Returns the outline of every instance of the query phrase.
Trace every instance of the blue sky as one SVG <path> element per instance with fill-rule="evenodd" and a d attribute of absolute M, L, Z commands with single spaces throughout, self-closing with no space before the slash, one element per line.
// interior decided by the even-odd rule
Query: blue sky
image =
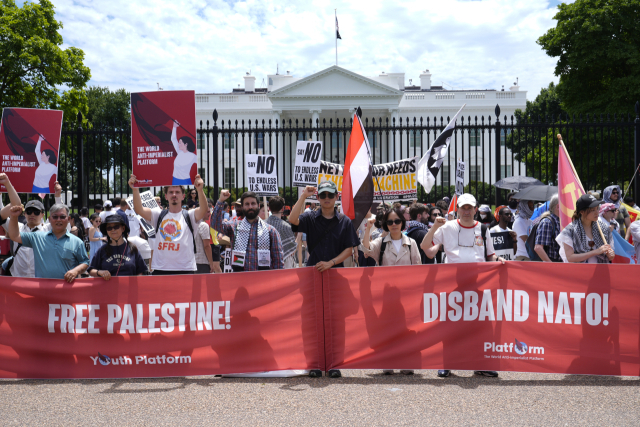
<path fill-rule="evenodd" d="M 522 89 L 527 91 L 530 100 L 552 81 L 558 82 L 553 73 L 556 60 L 545 55 L 534 41 L 555 24 L 553 20 L 558 0 L 495 0 L 467 1 L 455 0 L 390 2 L 383 0 L 352 1 L 347 3 L 324 0 L 278 2 L 272 1 L 196 0 L 183 2 L 163 0 L 53 0 L 57 19 L 63 22 L 64 47 L 74 46 L 85 50 L 85 62 L 92 70 L 91 85 L 107 86 L 114 90 L 122 87 L 130 91 L 154 90 L 158 83 L 165 89 L 193 89 L 199 92 L 228 92 L 244 83 L 242 78 L 250 69 L 259 87 L 266 75 L 275 73 L 277 63 L 282 73 L 288 71 L 297 76 L 306 76 L 335 64 L 334 10 L 337 6 L 342 40 L 338 41 L 339 65 L 366 76 L 376 75 L 382 72 L 406 72 L 406 82 L 419 83 L 419 73 L 425 69 L 431 70 L 433 84 L 444 83 L 447 88 L 464 89 L 507 88 L 518 78 Z"/>

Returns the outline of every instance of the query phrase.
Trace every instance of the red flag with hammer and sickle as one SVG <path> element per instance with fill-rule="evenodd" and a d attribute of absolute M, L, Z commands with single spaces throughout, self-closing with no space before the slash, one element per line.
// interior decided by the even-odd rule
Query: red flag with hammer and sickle
<path fill-rule="evenodd" d="M 579 178 L 573 169 L 569 154 L 567 152 L 564 144 L 560 144 L 559 148 L 558 165 L 558 184 L 559 208 L 560 206 L 559 214 L 562 229 L 572 222 L 572 217 L 575 210 L 577 199 L 585 193 Z"/>

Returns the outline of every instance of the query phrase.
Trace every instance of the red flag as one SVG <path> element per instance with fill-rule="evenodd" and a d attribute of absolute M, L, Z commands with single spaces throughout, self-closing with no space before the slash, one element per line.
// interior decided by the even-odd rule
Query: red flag
<path fill-rule="evenodd" d="M 565 146 L 561 143 L 559 147 L 558 166 L 558 191 L 560 212 L 560 220 L 562 229 L 571 223 L 573 214 L 575 210 L 576 201 L 585 193 L 584 189 L 573 167 Z"/>
<path fill-rule="evenodd" d="M 373 200 L 373 193 L 372 168 L 369 156 L 369 144 L 363 126 L 357 113 L 354 113 L 353 124 L 345 160 L 343 185 L 342 186 L 342 201 L 343 213 L 353 221 L 353 226 L 357 229 L 371 207 Z"/>
<path fill-rule="evenodd" d="M 451 201 L 447 212 L 447 216 L 452 213 L 455 212 L 457 212 L 457 194 L 455 194 L 452 199 Z"/>

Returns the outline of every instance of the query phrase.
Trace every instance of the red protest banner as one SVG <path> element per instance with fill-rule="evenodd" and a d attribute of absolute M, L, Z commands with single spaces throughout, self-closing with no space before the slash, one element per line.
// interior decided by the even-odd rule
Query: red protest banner
<path fill-rule="evenodd" d="M 14 187 L 18 193 L 54 193 L 54 184 L 57 179 L 59 151 L 63 112 L 58 110 L 48 110 L 21 108 L 3 108 L 0 129 L 0 154 L 2 161 L 1 171 L 8 175 Z M 4 185 L 0 185 L 0 192 L 6 192 Z"/>
<path fill-rule="evenodd" d="M 147 276 L 78 280 L 72 286 L 57 280 L 28 279 L 0 277 L 0 378 L 94 378 L 151 377 L 201 375 L 295 369 L 324 369 L 324 349 L 322 337 L 321 274 L 311 268 L 267 272 L 243 273 L 240 282 L 236 274 L 206 275 L 151 277 Z"/>
<path fill-rule="evenodd" d="M 195 91 L 156 91 L 154 92 L 131 93 L 132 137 L 132 173 L 136 175 L 139 187 L 171 185 L 193 185 L 197 171 L 197 146 L 195 104 Z"/>
<path fill-rule="evenodd" d="M 640 296 L 637 291 L 637 268 L 633 266 L 509 262 L 505 265 L 491 263 L 330 269 L 324 278 L 326 362 L 329 369 L 448 369 L 635 376 L 640 375 L 640 352 L 638 344 L 640 329 Z"/>

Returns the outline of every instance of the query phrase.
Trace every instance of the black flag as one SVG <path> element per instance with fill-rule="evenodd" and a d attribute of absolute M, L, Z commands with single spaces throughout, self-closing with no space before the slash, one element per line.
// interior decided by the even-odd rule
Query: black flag
<path fill-rule="evenodd" d="M 337 16 L 336 17 L 336 37 L 337 39 L 341 39 L 341 36 L 340 36 L 338 23 Z"/>

